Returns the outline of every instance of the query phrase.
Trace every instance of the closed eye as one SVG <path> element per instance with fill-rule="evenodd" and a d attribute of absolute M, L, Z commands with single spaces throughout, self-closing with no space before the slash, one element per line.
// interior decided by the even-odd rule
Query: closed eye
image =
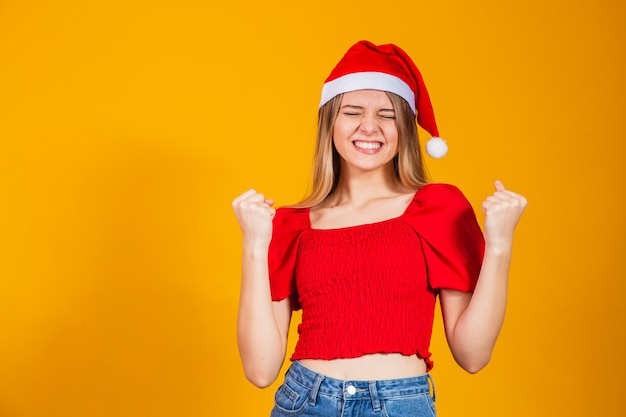
<path fill-rule="evenodd" d="M 383 108 L 378 111 L 379 116 L 386 119 L 394 119 L 396 118 L 396 114 L 394 109 L 389 109 Z"/>

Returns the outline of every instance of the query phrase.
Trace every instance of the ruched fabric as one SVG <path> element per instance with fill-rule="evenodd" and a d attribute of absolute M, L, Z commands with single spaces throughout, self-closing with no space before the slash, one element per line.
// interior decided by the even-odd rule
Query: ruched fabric
<path fill-rule="evenodd" d="M 480 271 L 484 249 L 484 239 L 471 205 L 456 187 L 443 184 L 429 184 L 417 191 L 402 216 L 374 223 L 335 229 L 312 229 L 308 209 L 282 208 L 277 210 L 268 261 L 273 301 L 292 297 L 294 309 L 302 309 L 302 321 L 298 328 L 300 337 L 291 360 L 351 358 L 373 353 L 389 353 L 416 354 L 425 359 L 429 370 L 432 366 L 429 349 L 437 291 L 443 288 L 473 292 Z"/>

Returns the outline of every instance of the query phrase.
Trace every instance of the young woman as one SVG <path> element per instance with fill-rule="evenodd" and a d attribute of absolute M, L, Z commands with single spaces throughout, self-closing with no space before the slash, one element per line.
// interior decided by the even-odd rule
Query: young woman
<path fill-rule="evenodd" d="M 243 234 L 242 282 L 238 322 L 238 343 L 246 377 L 255 385 L 263 388 L 275 382 L 285 357 L 292 310 L 302 308 L 302 321 L 298 328 L 299 338 L 284 382 L 277 392 L 271 416 L 434 416 L 435 412 L 429 347 L 436 299 L 439 295 L 448 344 L 455 359 L 467 372 L 476 373 L 488 363 L 503 321 L 514 229 L 526 205 L 526 199 L 495 181 L 495 192 L 484 201 L 484 236 L 468 201 L 456 187 L 444 184 L 427 184 L 415 121 L 434 136 L 438 135 L 431 104 L 420 73 L 406 53 L 395 45 L 374 45 L 363 40 L 352 47 L 334 69 L 322 88 L 312 194 L 297 205 L 273 210 L 273 201 L 252 189 L 233 200 L 233 207 Z M 443 141 L 435 137 L 426 145 L 430 154 L 441 157 Z"/>

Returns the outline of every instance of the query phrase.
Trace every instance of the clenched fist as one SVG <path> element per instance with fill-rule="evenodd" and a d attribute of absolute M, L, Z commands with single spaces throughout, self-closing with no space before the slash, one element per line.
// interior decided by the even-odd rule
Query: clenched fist
<path fill-rule="evenodd" d="M 482 207 L 484 213 L 486 217 L 484 231 L 486 244 L 492 248 L 505 250 L 511 247 L 515 227 L 519 220 L 527 204 L 526 198 L 505 188 L 501 181 L 495 181 L 495 188 L 496 191 L 483 202 Z"/>
<path fill-rule="evenodd" d="M 263 194 L 258 193 L 253 189 L 245 192 L 233 200 L 232 206 L 243 234 L 244 243 L 258 247 L 267 247 L 272 237 L 272 220 L 275 214 L 275 210 L 271 207 L 275 201 L 266 198 Z"/>

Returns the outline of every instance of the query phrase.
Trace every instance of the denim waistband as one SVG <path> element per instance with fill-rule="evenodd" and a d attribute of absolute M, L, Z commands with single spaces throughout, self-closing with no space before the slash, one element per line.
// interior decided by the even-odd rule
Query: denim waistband
<path fill-rule="evenodd" d="M 383 380 L 342 380 L 319 374 L 304 366 L 299 361 L 294 361 L 284 377 L 292 379 L 301 385 L 310 389 L 309 402 L 315 404 L 318 394 L 340 397 L 347 401 L 369 399 L 375 404 L 380 400 L 411 395 L 429 393 L 435 400 L 435 388 L 431 377 L 429 373 L 419 376 L 406 378 Z"/>

